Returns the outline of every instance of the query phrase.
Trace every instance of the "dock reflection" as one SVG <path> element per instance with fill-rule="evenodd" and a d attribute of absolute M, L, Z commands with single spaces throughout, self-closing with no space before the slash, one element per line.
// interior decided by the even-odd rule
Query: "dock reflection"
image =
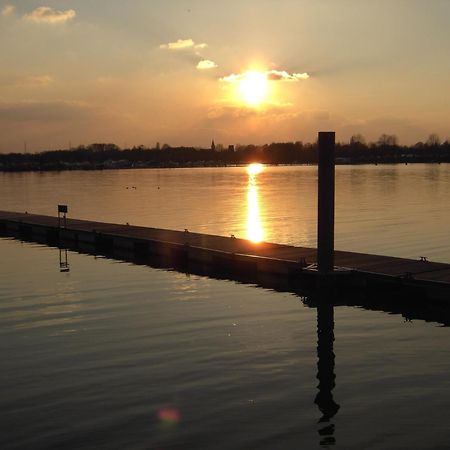
<path fill-rule="evenodd" d="M 450 326 L 450 311 L 447 303 L 424 302 L 419 293 L 410 292 L 406 293 L 388 288 L 373 290 L 333 290 L 322 298 L 311 292 L 295 278 L 289 278 L 259 273 L 252 274 L 247 271 L 234 273 L 224 272 L 207 265 L 187 263 L 181 259 L 146 254 L 142 255 L 135 251 L 113 249 L 107 256 L 108 258 L 162 269 L 175 270 L 182 273 L 206 276 L 214 279 L 231 280 L 281 292 L 290 292 L 297 295 L 299 300 L 306 306 L 317 309 L 317 391 L 313 400 L 320 413 L 317 423 L 317 431 L 320 445 L 325 448 L 333 446 L 337 443 L 334 419 L 342 406 L 335 401 L 333 393 L 337 383 L 335 371 L 336 357 L 334 350 L 335 335 L 334 326 L 334 307 L 350 306 L 400 315 L 407 321 L 416 320 L 439 323 L 444 326 Z M 104 254 L 98 246 L 79 242 L 67 243 L 67 247 L 58 247 L 59 243 L 50 241 L 42 236 L 29 241 L 54 246 L 60 255 L 60 268 L 68 267 L 67 248 L 76 252 L 95 256 Z M 311 385 L 311 391 L 315 386 Z"/>

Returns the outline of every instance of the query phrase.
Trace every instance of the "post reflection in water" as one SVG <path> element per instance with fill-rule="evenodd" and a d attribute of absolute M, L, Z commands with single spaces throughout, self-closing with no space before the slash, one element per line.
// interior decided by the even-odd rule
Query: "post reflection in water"
<path fill-rule="evenodd" d="M 323 416 L 319 419 L 320 427 L 318 431 L 320 436 L 320 444 L 325 447 L 336 444 L 334 434 L 334 424 L 329 422 L 336 414 L 340 407 L 334 400 L 332 392 L 335 386 L 335 375 L 334 371 L 335 363 L 335 356 L 333 347 L 334 341 L 334 305 L 319 302 L 317 306 L 317 353 L 318 357 L 317 370 L 317 379 L 319 380 L 318 389 L 319 391 L 316 396 L 315 402 Z"/>
<path fill-rule="evenodd" d="M 264 240 L 264 232 L 261 219 L 260 207 L 258 195 L 257 175 L 261 173 L 264 169 L 264 165 L 257 163 L 252 163 L 247 167 L 248 179 L 247 204 L 247 239 L 248 239 L 256 243 L 260 242 Z"/>
<path fill-rule="evenodd" d="M 68 253 L 66 248 L 59 248 L 59 264 L 60 272 L 69 272 L 70 268 L 68 260 Z"/>

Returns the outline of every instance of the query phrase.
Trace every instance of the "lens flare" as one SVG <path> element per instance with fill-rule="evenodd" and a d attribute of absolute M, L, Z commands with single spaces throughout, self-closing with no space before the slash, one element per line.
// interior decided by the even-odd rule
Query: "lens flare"
<path fill-rule="evenodd" d="M 157 415 L 159 422 L 166 425 L 175 425 L 180 422 L 181 418 L 181 415 L 178 409 L 174 407 L 170 406 L 166 406 L 159 409 Z"/>

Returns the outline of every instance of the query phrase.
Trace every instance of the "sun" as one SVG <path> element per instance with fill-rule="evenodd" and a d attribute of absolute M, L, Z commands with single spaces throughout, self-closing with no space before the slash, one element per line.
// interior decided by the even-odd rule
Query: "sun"
<path fill-rule="evenodd" d="M 268 94 L 268 80 L 266 74 L 261 72 L 255 71 L 248 71 L 243 74 L 241 79 L 239 80 L 238 89 L 239 95 L 244 103 L 250 106 L 257 106 L 261 104 L 266 98 Z"/>

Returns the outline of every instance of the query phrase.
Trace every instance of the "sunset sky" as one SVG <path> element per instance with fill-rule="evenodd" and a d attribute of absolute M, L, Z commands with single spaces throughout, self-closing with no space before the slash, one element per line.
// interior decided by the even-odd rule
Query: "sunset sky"
<path fill-rule="evenodd" d="M 212 139 L 221 144 L 269 143 L 275 141 L 313 141 L 318 130 L 335 130 L 339 141 L 348 140 L 352 134 L 362 133 L 368 141 L 376 140 L 381 133 L 397 134 L 401 143 L 409 144 L 426 139 L 430 133 L 438 133 L 443 140 L 450 138 L 450 0 L 229 0 L 225 2 L 198 0 L 123 0 L 0 1 L 0 152 L 22 151 L 26 140 L 28 151 L 62 148 L 95 142 L 113 142 L 121 146 L 164 144 L 209 146 Z"/>

